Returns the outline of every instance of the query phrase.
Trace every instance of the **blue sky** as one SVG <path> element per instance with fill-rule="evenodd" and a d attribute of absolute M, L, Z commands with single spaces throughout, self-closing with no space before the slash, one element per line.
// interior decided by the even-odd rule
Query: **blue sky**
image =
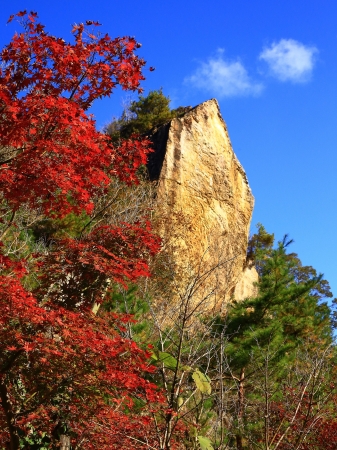
<path fill-rule="evenodd" d="M 298 253 L 304 264 L 314 266 L 330 283 L 333 293 L 337 297 L 337 271 L 336 267 L 337 237 L 336 223 L 337 213 L 337 2 L 333 0 L 305 0 L 237 0 L 232 2 L 221 0 L 168 0 L 161 2 L 150 0 L 127 1 L 103 0 L 97 2 L 60 0 L 51 3 L 41 0 L 16 0 L 0 5 L 0 46 L 7 43 L 19 25 L 14 22 L 6 26 L 8 16 L 23 9 L 36 11 L 50 33 L 70 40 L 71 24 L 95 19 L 103 24 L 102 29 L 113 37 L 124 35 L 135 36 L 142 46 L 138 53 L 149 63 L 147 67 L 156 66 L 155 72 L 145 71 L 146 81 L 142 84 L 146 92 L 162 87 L 165 94 L 171 96 L 172 107 L 194 105 L 213 97 L 217 98 L 231 138 L 234 150 L 246 171 L 255 199 L 255 207 L 252 225 L 260 222 L 279 239 L 287 232 L 295 241 L 292 250 Z M 117 91 L 114 96 L 93 106 L 99 129 L 114 116 L 119 116 L 128 94 Z"/>

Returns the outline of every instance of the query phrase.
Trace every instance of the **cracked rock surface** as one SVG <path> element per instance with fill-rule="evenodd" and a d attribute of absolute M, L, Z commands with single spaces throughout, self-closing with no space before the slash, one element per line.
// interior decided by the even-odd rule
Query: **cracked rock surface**
<path fill-rule="evenodd" d="M 159 230 L 164 242 L 171 246 L 177 274 L 182 286 L 198 274 L 210 270 L 211 274 L 205 278 L 202 295 L 211 294 L 213 306 L 233 297 L 240 297 L 243 292 L 247 295 L 253 295 L 253 284 L 257 277 L 250 271 L 245 285 L 245 275 L 246 253 L 250 224 L 254 203 L 254 199 L 244 170 L 233 151 L 225 123 L 221 115 L 217 101 L 213 99 L 201 104 L 187 112 L 182 118 L 175 119 L 157 129 L 152 138 L 155 150 L 149 161 L 149 171 L 151 179 L 157 181 L 156 198 L 157 208 L 166 219 Z M 240 288 L 234 289 L 239 282 Z"/>

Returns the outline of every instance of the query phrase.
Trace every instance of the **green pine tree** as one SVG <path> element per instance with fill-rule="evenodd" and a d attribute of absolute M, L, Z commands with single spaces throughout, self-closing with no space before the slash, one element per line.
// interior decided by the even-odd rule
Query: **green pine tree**
<path fill-rule="evenodd" d="M 162 89 L 152 91 L 151 90 L 147 96 L 140 96 L 138 101 L 132 101 L 124 110 L 120 118 L 114 120 L 105 128 L 105 132 L 110 135 L 115 142 L 122 138 L 128 138 L 133 134 L 138 134 L 142 135 L 146 134 L 156 127 L 160 126 L 174 118 L 183 116 L 190 107 L 182 107 L 172 110 L 170 108 L 170 98 L 164 95 Z"/>
<path fill-rule="evenodd" d="M 228 367 L 228 377 L 236 386 L 237 396 L 232 413 L 236 420 L 235 442 L 238 450 L 246 448 L 244 436 L 247 428 L 254 428 L 255 435 L 265 424 L 257 419 L 253 427 L 251 418 L 246 421 L 246 413 L 250 400 L 258 404 L 256 384 L 266 383 L 261 378 L 261 373 L 267 373 L 266 364 L 268 368 L 268 390 L 265 384 L 264 392 L 270 392 L 269 402 L 281 392 L 278 388 L 288 370 L 299 348 L 305 345 L 307 350 L 326 347 L 332 340 L 332 331 L 329 306 L 321 300 L 325 297 L 331 297 L 330 286 L 311 266 L 303 266 L 296 253 L 288 253 L 288 247 L 293 242 L 286 237 L 274 248 L 274 236 L 266 232 L 263 226 L 259 225 L 257 234 L 250 239 L 248 257 L 250 263 L 254 263 L 259 274 L 258 295 L 230 305 L 225 319 L 219 320 L 216 329 L 218 333 L 225 330 L 227 344 L 225 350 Z"/>

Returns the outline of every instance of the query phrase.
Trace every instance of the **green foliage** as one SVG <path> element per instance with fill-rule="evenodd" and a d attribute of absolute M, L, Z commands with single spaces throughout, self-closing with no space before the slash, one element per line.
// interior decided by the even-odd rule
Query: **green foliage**
<path fill-rule="evenodd" d="M 154 128 L 164 124 L 173 118 L 182 116 L 190 108 L 180 107 L 172 111 L 169 106 L 170 102 L 170 98 L 163 94 L 162 89 L 158 90 L 150 91 L 147 97 L 140 96 L 138 101 L 131 102 L 129 106 L 125 108 L 120 118 L 112 121 L 109 125 L 105 127 L 105 132 L 110 135 L 113 141 L 116 142 L 122 138 L 129 138 L 133 133 L 144 135 Z"/>
<path fill-rule="evenodd" d="M 330 311 L 325 301 L 331 294 L 329 284 L 311 266 L 303 266 L 297 254 L 289 252 L 291 241 L 286 237 L 275 245 L 273 236 L 260 225 L 257 233 L 251 237 L 248 251 L 250 263 L 257 265 L 259 273 L 258 296 L 239 302 L 234 302 L 229 306 L 225 316 L 213 317 L 195 316 L 188 328 L 178 315 L 156 333 L 156 326 L 168 313 L 161 310 L 154 317 L 153 304 L 149 315 L 148 299 L 137 300 L 137 290 L 114 293 L 109 299 L 110 307 L 114 301 L 114 310 L 134 313 L 147 331 L 133 336 L 142 343 L 149 342 L 153 344 L 151 363 L 159 369 L 150 378 L 164 390 L 167 398 L 167 410 L 157 415 L 158 424 L 174 435 L 178 426 L 184 427 L 183 448 L 204 449 L 220 448 L 239 449 L 265 449 L 264 445 L 256 446 L 265 434 L 267 413 L 270 427 L 285 424 L 273 410 L 268 414 L 269 405 L 279 405 L 292 408 L 291 399 L 301 380 L 310 375 L 316 356 L 310 356 L 317 352 L 318 357 L 332 340 Z M 300 354 L 307 355 L 307 360 L 300 361 Z M 297 373 L 293 378 L 291 371 L 296 369 Z M 168 293 L 167 302 L 171 299 Z"/>
<path fill-rule="evenodd" d="M 206 437 L 202 436 L 198 436 L 198 440 L 200 445 L 200 449 L 203 450 L 214 450 L 213 446 L 211 445 L 211 441 Z"/>
<path fill-rule="evenodd" d="M 129 136 L 134 133 L 144 134 L 155 126 L 158 126 L 170 120 L 172 116 L 169 106 L 170 99 L 163 94 L 162 90 L 157 91 L 151 91 L 147 97 L 140 96 L 139 100 L 132 103 L 129 108 L 134 117 L 126 124 L 121 129 L 121 136 Z"/>
<path fill-rule="evenodd" d="M 173 371 L 177 370 L 178 362 L 173 356 L 166 352 L 158 351 L 159 350 L 152 352 L 151 356 L 152 360 L 158 363 L 162 363 L 163 364 L 165 368 L 171 369 Z"/>
<path fill-rule="evenodd" d="M 65 237 L 73 237 L 75 238 L 80 236 L 81 232 L 90 218 L 84 211 L 81 215 L 76 215 L 72 212 L 61 219 L 56 219 L 44 218 L 33 223 L 29 228 L 29 230 L 35 242 L 42 241 L 47 247 L 52 243 L 53 239 L 59 239 Z"/>
<path fill-rule="evenodd" d="M 102 309 L 106 311 L 112 311 L 123 314 L 132 315 L 135 319 L 133 323 L 128 323 L 125 333 L 127 337 L 134 340 L 140 344 L 143 343 L 147 346 L 150 332 L 150 324 L 147 318 L 147 314 L 149 310 L 149 306 L 147 301 L 138 295 L 138 287 L 135 285 L 129 285 L 127 289 L 125 289 L 121 286 L 115 284 L 112 289 L 108 292 L 106 297 L 104 300 Z"/>
<path fill-rule="evenodd" d="M 19 447 L 20 449 L 41 450 L 47 450 L 51 448 L 50 445 L 50 440 L 45 432 L 39 432 L 34 429 L 34 427 L 31 427 L 29 434 L 25 436 L 19 437 Z"/>
<path fill-rule="evenodd" d="M 209 377 L 201 372 L 201 371 L 197 369 L 193 372 L 192 377 L 197 387 L 201 393 L 204 393 L 210 395 L 212 390 L 210 381 Z"/>
<path fill-rule="evenodd" d="M 258 223 L 257 226 L 257 232 L 250 237 L 247 250 L 247 261 L 253 263 L 258 272 L 261 278 L 265 272 L 264 267 L 272 253 L 274 249 L 275 240 L 274 235 L 267 232 L 262 224 Z M 317 271 L 311 266 L 303 266 L 301 261 L 296 253 L 286 253 L 285 257 L 288 261 L 288 268 L 296 283 L 304 282 L 315 279 L 318 279 Z M 321 275 L 319 282 L 314 285 L 311 291 L 311 295 L 315 296 L 317 300 L 331 298 L 332 295 L 328 281 L 323 279 Z M 285 249 L 286 249 L 295 241 L 289 240 L 287 235 L 285 235 L 282 242 Z"/>
<path fill-rule="evenodd" d="M 257 223 L 257 233 L 251 236 L 248 243 L 247 252 L 247 261 L 253 263 L 260 276 L 263 266 L 263 262 L 272 249 L 274 242 L 274 234 L 269 234 L 261 223 Z"/>
<path fill-rule="evenodd" d="M 254 349 L 273 346 L 275 350 L 274 355 L 275 360 L 281 361 L 283 357 L 289 358 L 291 354 L 290 350 L 296 348 L 308 335 L 315 339 L 315 344 L 327 345 L 331 342 L 332 334 L 330 319 L 330 311 L 326 303 L 320 303 L 321 295 L 330 295 L 330 290 L 326 281 L 322 279 L 322 275 L 317 275 L 315 270 L 310 267 L 303 267 L 296 254 L 287 254 L 287 248 L 291 242 L 286 237 L 273 249 L 273 235 L 268 234 L 263 227 L 259 226 L 258 234 L 251 239 L 250 249 L 254 249 L 250 254 L 254 259 L 259 269 L 258 297 L 254 298 L 249 298 L 241 302 L 236 302 L 230 307 L 226 320 L 226 333 L 229 337 L 229 344 L 227 350 L 235 367 L 244 367 L 256 357 Z"/>
<path fill-rule="evenodd" d="M 263 226 L 259 224 L 257 233 L 251 237 L 247 254 L 248 264 L 254 264 L 259 274 L 256 297 L 230 304 L 225 317 L 220 317 L 214 322 L 213 331 L 218 338 L 223 340 L 224 357 L 226 362 L 224 370 L 227 381 L 225 388 L 232 393 L 232 406 L 228 411 L 233 420 L 227 435 L 232 437 L 233 441 L 231 445 L 238 449 L 255 448 L 255 444 L 248 448 L 244 442 L 247 437 L 253 442 L 260 442 L 271 422 L 270 404 L 286 404 L 287 393 L 284 389 L 285 381 L 298 387 L 298 381 L 292 381 L 291 368 L 299 369 L 298 355 L 301 350 L 308 358 L 301 370 L 309 370 L 311 359 L 317 362 L 319 357 L 332 342 L 331 311 L 324 300 L 332 295 L 328 282 L 310 266 L 303 266 L 297 254 L 288 252 L 289 245 L 293 242 L 286 237 L 274 246 L 274 235 L 267 232 Z M 303 379 L 311 375 L 307 372 Z"/>

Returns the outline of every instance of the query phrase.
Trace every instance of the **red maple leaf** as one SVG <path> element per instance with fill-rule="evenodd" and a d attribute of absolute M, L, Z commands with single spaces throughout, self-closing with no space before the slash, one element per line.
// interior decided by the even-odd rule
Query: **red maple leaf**
<path fill-rule="evenodd" d="M 132 317 L 102 311 L 99 318 L 90 311 L 94 303 L 100 304 L 110 280 L 123 284 L 143 276 L 149 276 L 147 257 L 159 250 L 159 239 L 152 234 L 149 222 L 95 226 L 93 213 L 96 199 L 108 193 L 114 178 L 125 184 L 137 183 L 137 169 L 145 163 L 150 149 L 150 142 L 135 136 L 115 147 L 107 136 L 96 130 L 94 119 L 85 113 L 95 100 L 110 95 L 115 87 L 140 91 L 144 61 L 133 52 L 139 47 L 132 37 L 112 38 L 87 33 L 83 24 L 73 26 L 74 43 L 66 43 L 63 39 L 49 35 L 37 20 L 37 13 L 22 11 L 15 15 L 24 27 L 0 53 L 0 149 L 8 149 L 0 163 L 1 214 L 4 226 L 10 230 L 0 247 L 0 356 L 1 362 L 0 447 L 18 448 L 17 436 L 27 436 L 34 428 L 38 436 L 48 436 L 48 445 L 59 446 L 58 433 L 65 425 L 71 432 L 74 446 L 85 436 L 88 449 L 134 449 L 143 438 L 153 447 L 158 446 L 151 429 L 152 417 L 148 402 L 160 400 L 158 389 L 144 378 L 144 374 L 155 370 L 148 365 L 149 354 L 127 339 L 122 338 L 121 331 Z M 42 223 L 53 223 L 72 214 L 78 221 L 85 216 L 90 223 L 85 232 L 76 237 L 55 237 L 44 253 L 30 252 L 30 245 L 25 245 L 26 259 L 19 252 L 9 257 L 6 251 L 20 235 L 15 227 L 16 214 L 22 210 L 37 213 Z M 145 404 L 141 411 L 133 412 L 134 397 Z M 97 22 L 88 21 L 87 25 L 99 26 Z"/>

